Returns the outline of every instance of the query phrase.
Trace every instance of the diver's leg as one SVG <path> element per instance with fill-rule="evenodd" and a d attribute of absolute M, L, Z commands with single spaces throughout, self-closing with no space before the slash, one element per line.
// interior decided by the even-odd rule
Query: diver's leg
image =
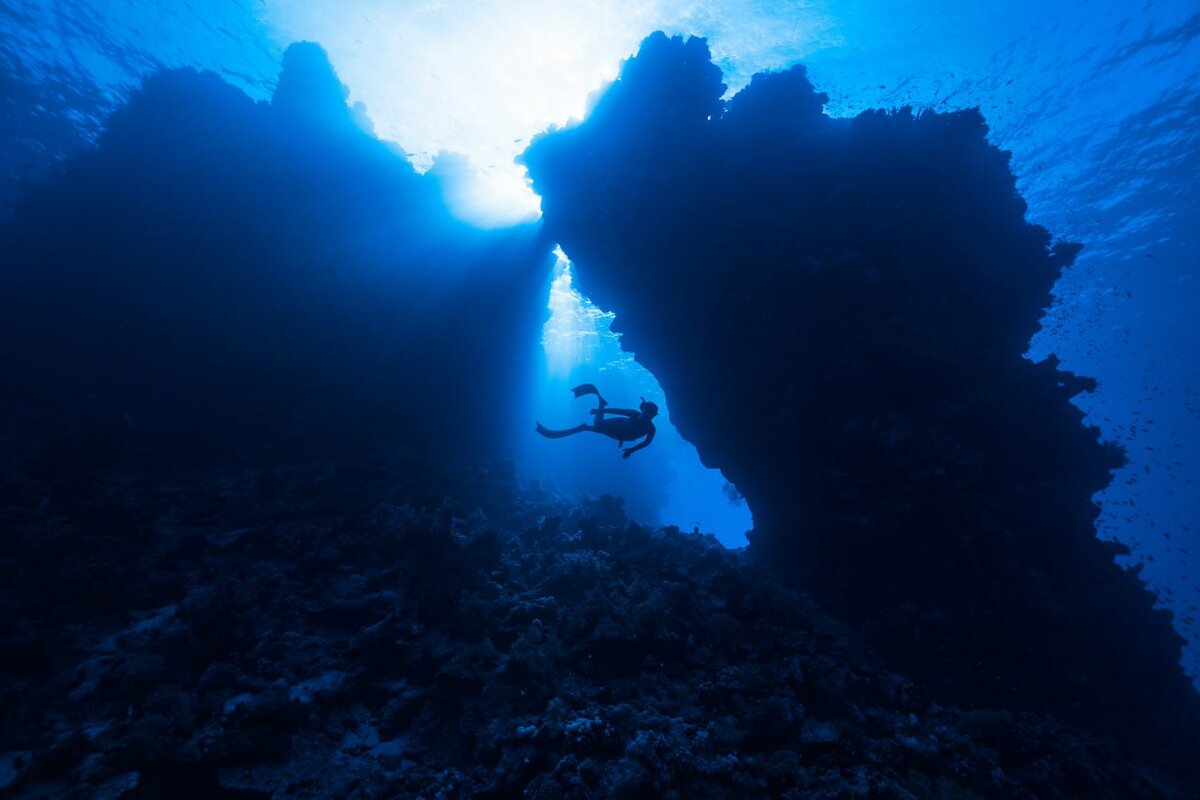
<path fill-rule="evenodd" d="M 547 428 L 538 421 L 536 429 L 538 433 L 547 438 L 561 438 L 582 432 L 591 428 L 585 423 L 569 429 L 556 430 Z"/>

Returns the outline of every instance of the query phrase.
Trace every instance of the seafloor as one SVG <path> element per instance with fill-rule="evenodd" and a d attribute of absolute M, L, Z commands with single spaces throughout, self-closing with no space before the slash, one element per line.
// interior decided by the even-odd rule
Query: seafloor
<path fill-rule="evenodd" d="M 456 469 L 393 453 L 350 465 L 319 464 L 231 474 L 111 473 L 50 480 L 9 453 L 4 488 L 2 574 L 0 708 L 7 751 L 0 762 L 0 788 L 19 798 L 510 797 L 1151 798 L 1172 796 L 1171 782 L 1152 764 L 1131 758 L 1109 742 L 1040 714 L 939 705 L 878 661 L 853 633 L 710 537 L 642 526 L 626 519 L 618 500 L 571 505 L 534 486 L 520 486 L 510 468 Z"/>

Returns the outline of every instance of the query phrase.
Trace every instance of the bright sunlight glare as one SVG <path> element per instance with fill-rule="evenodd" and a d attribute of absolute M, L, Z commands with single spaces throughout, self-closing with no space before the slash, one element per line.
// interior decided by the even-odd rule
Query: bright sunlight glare
<path fill-rule="evenodd" d="M 785 66 L 801 57 L 809 47 L 831 43 L 826 14 L 813 2 L 776 2 L 721 0 L 705 4 L 644 0 L 513 0 L 501 3 L 478 0 L 436 0 L 432 2 L 393 2 L 374 0 L 265 0 L 261 14 L 281 47 L 298 40 L 317 41 L 325 47 L 356 102 L 364 102 L 380 137 L 400 143 L 418 169 L 428 169 L 441 151 L 459 153 L 470 161 L 461 184 L 451 186 L 448 199 L 457 216 L 483 226 L 509 225 L 537 218 L 540 209 L 522 168 L 513 162 L 535 133 L 585 115 L 589 96 L 615 77 L 621 61 L 635 52 L 642 38 L 654 30 L 706 35 L 733 88 L 746 82 L 753 71 Z"/>
<path fill-rule="evenodd" d="M 542 342 L 547 362 L 547 372 L 551 377 L 566 379 L 579 365 L 593 363 L 602 344 L 601 338 L 608 331 L 614 316 L 585 301 L 574 287 L 570 263 L 561 249 L 556 247 L 555 254 L 557 258 L 550 290 L 548 306 L 550 317 L 544 326 Z"/>

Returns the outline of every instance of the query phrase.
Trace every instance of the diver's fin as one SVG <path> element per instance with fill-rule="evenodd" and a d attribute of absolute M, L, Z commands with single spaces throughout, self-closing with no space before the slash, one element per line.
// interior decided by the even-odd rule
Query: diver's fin
<path fill-rule="evenodd" d="M 593 394 L 600 398 L 600 393 L 595 385 L 589 383 L 585 383 L 575 387 L 572 389 L 575 399 L 589 394 Z"/>

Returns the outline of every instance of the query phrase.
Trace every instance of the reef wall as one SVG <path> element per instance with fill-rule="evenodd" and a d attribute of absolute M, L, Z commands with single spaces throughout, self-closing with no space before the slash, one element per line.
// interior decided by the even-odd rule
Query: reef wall
<path fill-rule="evenodd" d="M 11 224 L 0 230 L 4 288 L 0 295 L 0 337 L 11 344 L 0 357 L 6 380 L 0 394 L 8 424 L 31 427 L 43 437 L 47 470 L 151 455 L 177 460 L 262 464 L 332 457 L 378 442 L 447 454 L 494 457 L 509 452 L 530 347 L 546 314 L 539 291 L 553 262 L 547 245 L 534 227 L 482 233 L 452 219 L 437 179 L 417 174 L 399 150 L 373 137 L 361 108 L 347 107 L 347 94 L 319 46 L 301 43 L 288 49 L 273 101 L 258 104 L 213 74 L 179 69 L 154 75 L 112 118 L 96 149 L 68 163 L 59 176 L 27 189 Z"/>
<path fill-rule="evenodd" d="M 1199 719 L 1196 694 L 1177 663 L 1182 642 L 1135 573 L 1113 565 L 1121 546 L 1096 540 L 1094 497 L 1124 458 L 1119 448 L 1102 443 L 1069 400 L 1094 382 L 1022 357 L 1059 275 L 1080 249 L 1027 222 L 1007 154 L 990 145 L 980 113 L 869 112 L 852 119 L 831 119 L 802 67 L 757 77 L 730 101 L 704 42 L 655 34 L 600 97 L 583 123 L 536 138 L 524 157 L 543 202 L 546 230 L 574 260 L 582 290 L 616 315 L 624 345 L 661 380 L 680 432 L 747 497 L 756 519 L 750 553 L 792 575 L 829 610 L 861 627 L 888 658 L 945 700 L 1047 709 L 1156 749 L 1179 746 Z"/>

